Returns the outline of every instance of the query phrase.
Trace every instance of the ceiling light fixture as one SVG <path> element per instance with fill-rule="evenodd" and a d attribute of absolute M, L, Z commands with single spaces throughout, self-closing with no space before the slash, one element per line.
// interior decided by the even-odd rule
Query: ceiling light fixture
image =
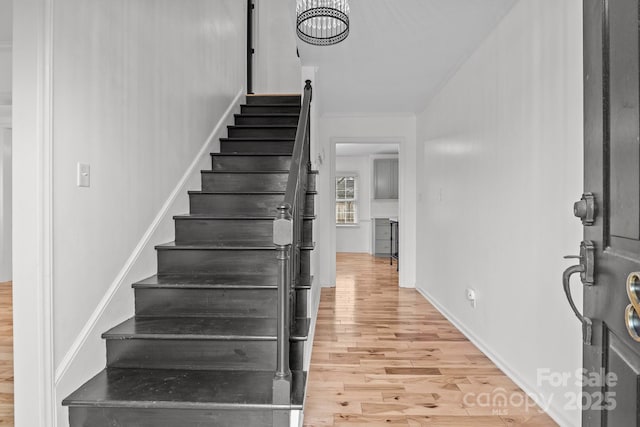
<path fill-rule="evenodd" d="M 344 40 L 349 35 L 349 15 L 350 11 L 348 0 L 297 0 L 296 14 L 297 18 L 297 34 L 300 39 L 309 44 L 320 46 L 326 46 L 336 44 Z"/>

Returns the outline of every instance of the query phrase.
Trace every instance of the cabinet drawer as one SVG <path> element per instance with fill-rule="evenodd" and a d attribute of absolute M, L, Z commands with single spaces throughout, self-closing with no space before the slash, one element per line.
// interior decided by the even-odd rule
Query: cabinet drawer
<path fill-rule="evenodd" d="M 376 228 L 376 234 L 375 236 L 376 240 L 385 239 L 390 239 L 391 235 L 390 225 L 386 227 L 384 227 Z"/>
<path fill-rule="evenodd" d="M 390 241 L 386 240 L 376 240 L 375 245 L 375 252 L 378 253 L 389 253 L 390 251 Z"/>

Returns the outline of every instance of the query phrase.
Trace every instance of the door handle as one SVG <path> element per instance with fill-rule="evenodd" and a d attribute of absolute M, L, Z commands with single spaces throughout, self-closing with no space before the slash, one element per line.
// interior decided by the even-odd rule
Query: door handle
<path fill-rule="evenodd" d="M 581 264 L 568 267 L 563 274 L 563 288 L 570 305 L 577 318 L 581 321 L 582 325 L 583 341 L 585 345 L 591 345 L 592 325 L 591 319 L 582 315 L 577 308 L 572 298 L 570 286 L 570 278 L 573 274 L 585 272 L 585 267 Z"/>
<path fill-rule="evenodd" d="M 591 345 L 592 331 L 592 320 L 579 312 L 572 297 L 570 285 L 570 279 L 573 274 L 580 274 L 581 282 L 586 286 L 591 286 L 595 283 L 594 276 L 594 257 L 595 247 L 592 241 L 581 241 L 580 256 L 564 256 L 565 259 L 575 258 L 580 260 L 579 264 L 567 268 L 563 273 L 563 288 L 570 306 L 577 318 L 581 321 L 582 325 L 583 341 L 585 345 Z"/>

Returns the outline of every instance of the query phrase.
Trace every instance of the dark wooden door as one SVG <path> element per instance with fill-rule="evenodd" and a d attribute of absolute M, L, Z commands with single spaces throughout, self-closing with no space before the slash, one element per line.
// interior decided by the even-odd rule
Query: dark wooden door
<path fill-rule="evenodd" d="M 582 397 L 583 425 L 620 427 L 640 425 L 639 397 L 640 381 L 640 323 L 636 314 L 640 309 L 636 296 L 640 297 L 640 273 L 637 277 L 632 273 L 640 271 L 640 47 L 640 0 L 584 0 L 584 12 L 585 190 L 586 196 L 575 207 L 576 215 L 583 218 L 584 238 L 580 271 L 584 286 L 583 364 L 589 379 L 584 385 Z M 595 207 L 593 223 L 589 207 L 591 201 L 588 193 L 592 193 Z"/>

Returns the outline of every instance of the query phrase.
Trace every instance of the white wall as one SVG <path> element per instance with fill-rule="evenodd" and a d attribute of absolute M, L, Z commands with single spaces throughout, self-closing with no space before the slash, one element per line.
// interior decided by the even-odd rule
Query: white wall
<path fill-rule="evenodd" d="M 12 26 L 13 20 L 13 0 L 0 0 L 0 41 L 11 41 L 13 38 L 13 30 Z"/>
<path fill-rule="evenodd" d="M 301 93 L 300 83 L 301 79 L 301 63 L 296 53 L 297 39 L 295 28 L 295 2 L 288 0 L 270 0 L 266 1 L 254 1 L 255 5 L 254 20 L 255 18 L 253 89 L 254 93 Z"/>
<path fill-rule="evenodd" d="M 12 0 L 0 0 L 0 105 L 10 104 L 11 94 L 11 87 L 12 61 L 11 56 L 13 14 L 12 9 Z M 0 111 L 1 116 L 3 111 Z"/>
<path fill-rule="evenodd" d="M 579 425 L 580 412 L 562 409 L 568 403 L 563 393 L 581 391 L 572 384 L 566 387 L 537 386 L 537 368 L 548 368 L 555 372 L 573 372 L 581 366 L 581 327 L 571 311 L 561 288 L 561 273 L 570 264 L 561 256 L 577 253 L 581 237 L 581 223 L 572 216 L 572 205 L 582 192 L 582 13 L 580 0 L 537 0 L 519 2 L 481 46 L 444 87 L 417 120 L 418 146 L 418 287 L 485 350 L 527 390 L 554 398 L 550 413 L 563 425 Z M 476 288 L 478 296 L 477 308 L 473 309 L 465 299 L 465 287 Z M 573 295 L 582 294 L 577 286 Z"/>
<path fill-rule="evenodd" d="M 400 172 L 399 183 L 400 202 L 398 220 L 404 225 L 400 227 L 400 287 L 415 287 L 416 215 L 416 173 L 415 116 L 388 114 L 390 115 L 326 115 L 318 118 L 318 144 L 314 148 L 315 163 L 320 171 L 316 209 L 319 215 L 317 222 L 318 231 L 317 236 L 320 266 L 326 267 L 319 271 L 320 283 L 324 286 L 335 286 L 335 268 L 336 234 L 334 202 L 335 198 L 335 189 L 334 182 L 336 169 L 335 158 L 335 144 L 340 143 L 398 143 L 400 148 L 399 167 Z"/>
<path fill-rule="evenodd" d="M 0 125 L 10 122 L 11 114 L 12 68 L 13 13 L 12 0 L 0 0 Z"/>
<path fill-rule="evenodd" d="M 5 105 L 10 104 L 11 99 L 12 65 L 12 56 L 11 41 L 6 41 L 0 40 L 0 105 Z"/>
<path fill-rule="evenodd" d="M 129 259 L 172 192 L 245 82 L 246 3 L 233 0 L 195 0 L 185 4 L 170 0 L 114 2 L 71 0 L 56 3 L 54 21 L 54 196 L 54 331 L 58 402 L 69 392 L 104 365 L 105 349 L 99 334 L 133 313 L 132 282 L 153 274 L 156 270 L 154 244 L 173 240 L 173 226 L 163 223 L 135 259 Z M 117 291 L 84 342 L 81 333 L 105 295 L 115 287 Z M 91 188 L 77 188 L 76 162 L 90 163 L 91 167 Z M 185 190 L 178 203 L 184 213 L 187 209 Z M 59 422 L 64 423 L 65 411 L 59 411 Z"/>

